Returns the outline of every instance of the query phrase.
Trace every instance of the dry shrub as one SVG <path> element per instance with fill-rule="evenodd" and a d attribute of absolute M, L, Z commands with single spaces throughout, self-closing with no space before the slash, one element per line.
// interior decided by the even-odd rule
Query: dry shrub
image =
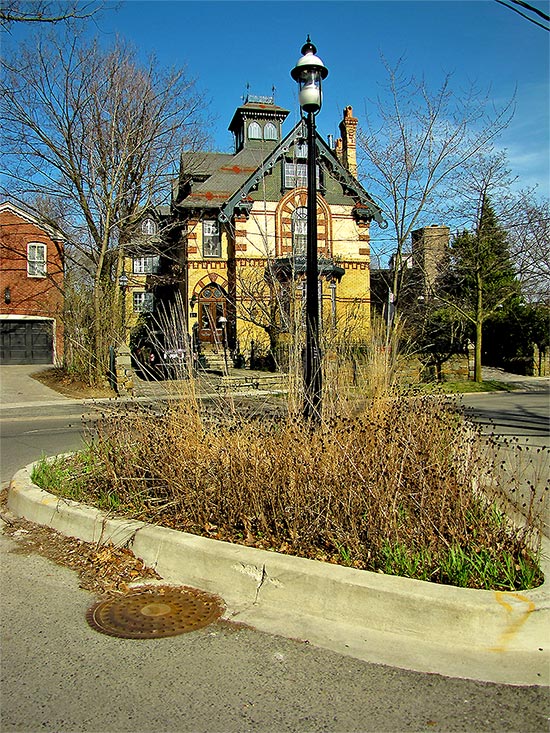
<path fill-rule="evenodd" d="M 302 419 L 303 383 L 300 342 L 291 346 L 288 399 L 273 411 L 263 400 L 249 398 L 246 411 L 231 394 L 206 402 L 198 398 L 192 373 L 180 382 L 181 393 L 162 408 L 148 409 L 135 402 L 125 413 L 118 411 L 99 422 L 85 462 L 73 465 L 81 494 L 102 506 L 174 528 L 216 538 L 366 569 L 467 586 L 513 589 L 535 586 L 542 578 L 533 558 L 537 549 L 534 516 L 522 530 L 513 528 L 495 502 L 496 465 L 490 466 L 485 444 L 456 410 L 454 403 L 433 395 L 421 397 L 397 392 L 394 382 L 399 363 L 399 323 L 389 337 L 383 324 L 374 325 L 368 345 L 336 338 L 325 340 L 322 423 L 311 425 Z"/>
<path fill-rule="evenodd" d="M 107 420 L 100 429 L 92 450 L 104 469 L 95 490 L 109 493 L 116 495 L 116 505 L 150 521 L 199 534 L 368 569 L 390 569 L 387 551 L 406 547 L 406 557 L 422 558 L 415 576 L 447 582 L 443 560 L 454 547 L 473 554 L 488 547 L 491 553 L 509 553 L 512 558 L 525 550 L 525 536 L 515 533 L 472 487 L 472 478 L 482 471 L 480 442 L 449 403 L 442 398 L 387 396 L 370 399 L 367 408 L 358 415 L 337 416 L 310 430 L 301 419 L 288 417 L 250 419 L 234 410 L 216 417 L 202 415 L 195 400 L 175 400 L 160 417 L 135 409 L 123 417 Z"/>

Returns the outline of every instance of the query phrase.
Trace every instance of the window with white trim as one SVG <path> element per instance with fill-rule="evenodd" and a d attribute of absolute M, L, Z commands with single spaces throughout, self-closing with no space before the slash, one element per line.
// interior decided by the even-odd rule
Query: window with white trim
<path fill-rule="evenodd" d="M 137 313 L 149 312 L 153 311 L 154 300 L 153 293 L 144 291 L 135 291 L 132 293 L 133 301 L 133 311 Z"/>
<path fill-rule="evenodd" d="M 306 142 L 296 142 L 294 146 L 294 154 L 296 158 L 301 159 L 307 159 L 307 147 L 308 147 Z"/>
<path fill-rule="evenodd" d="M 47 245 L 43 243 L 28 243 L 27 248 L 27 273 L 29 277 L 43 278 L 46 277 L 47 269 Z"/>
<path fill-rule="evenodd" d="M 262 139 L 262 130 L 260 125 L 256 122 L 251 122 L 248 127 L 248 139 Z"/>
<path fill-rule="evenodd" d="M 284 167 L 284 185 L 285 189 L 289 189 L 307 186 L 307 163 L 303 163 L 285 162 Z M 317 185 L 319 188 L 320 182 L 320 176 L 319 167 L 316 165 L 316 177 Z"/>
<path fill-rule="evenodd" d="M 159 256 L 143 256 L 141 257 L 133 257 L 133 274 L 157 274 L 159 269 Z"/>
<path fill-rule="evenodd" d="M 277 140 L 278 138 L 277 129 L 274 123 L 268 122 L 264 128 L 264 140 Z"/>
<path fill-rule="evenodd" d="M 142 234 L 147 235 L 154 235 L 158 233 L 158 225 L 154 220 L 150 218 L 146 218 L 141 225 L 141 230 Z"/>
<path fill-rule="evenodd" d="M 219 222 L 216 220 L 205 220 L 203 223 L 203 257 L 221 257 L 221 242 L 219 226 Z"/>

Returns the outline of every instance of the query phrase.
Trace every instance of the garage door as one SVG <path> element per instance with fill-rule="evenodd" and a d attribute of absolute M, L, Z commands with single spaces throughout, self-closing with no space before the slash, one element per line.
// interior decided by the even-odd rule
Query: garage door
<path fill-rule="evenodd" d="M 0 363 L 5 365 L 30 364 L 53 364 L 53 325 L 52 321 L 0 320 Z"/>

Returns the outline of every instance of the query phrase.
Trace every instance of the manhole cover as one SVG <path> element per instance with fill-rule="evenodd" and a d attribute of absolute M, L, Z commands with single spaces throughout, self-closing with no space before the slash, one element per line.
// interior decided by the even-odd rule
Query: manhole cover
<path fill-rule="evenodd" d="M 192 631 L 208 625 L 220 617 L 223 611 L 223 604 L 218 597 L 199 590 L 187 587 L 161 586 L 144 586 L 133 589 L 128 595 L 111 597 L 96 603 L 87 611 L 86 618 L 91 627 L 102 633 L 120 638 L 143 639 L 173 636 Z"/>

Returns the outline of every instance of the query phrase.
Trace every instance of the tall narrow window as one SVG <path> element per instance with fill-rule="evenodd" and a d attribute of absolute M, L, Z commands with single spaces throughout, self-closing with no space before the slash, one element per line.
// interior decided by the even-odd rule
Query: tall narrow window
<path fill-rule="evenodd" d="M 205 220 L 203 223 L 203 257 L 221 257 L 221 241 L 220 237 L 219 224 L 217 220 Z"/>
<path fill-rule="evenodd" d="M 294 154 L 297 159 L 307 159 L 307 143 L 298 141 L 294 146 Z"/>
<path fill-rule="evenodd" d="M 260 125 L 256 122 L 251 122 L 248 128 L 248 139 L 262 139 L 262 131 Z"/>
<path fill-rule="evenodd" d="M 142 234 L 149 235 L 154 235 L 158 233 L 158 228 L 157 224 L 154 220 L 150 218 L 146 218 L 142 223 L 141 228 Z"/>
<path fill-rule="evenodd" d="M 264 140 L 278 140 L 277 129 L 276 127 L 272 122 L 267 122 L 264 128 Z"/>
<path fill-rule="evenodd" d="M 307 207 L 297 207 L 292 214 L 292 238 L 293 256 L 303 256 L 306 254 L 307 246 Z"/>
<path fill-rule="evenodd" d="M 27 273 L 29 277 L 34 277 L 41 278 L 46 277 L 46 260 L 47 248 L 46 244 L 40 243 L 29 243 L 27 246 Z"/>

